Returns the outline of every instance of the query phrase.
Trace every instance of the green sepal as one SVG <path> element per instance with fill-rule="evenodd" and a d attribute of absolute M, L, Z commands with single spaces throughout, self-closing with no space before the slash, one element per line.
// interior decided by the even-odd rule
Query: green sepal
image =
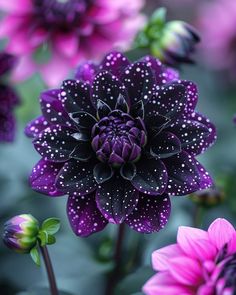
<path fill-rule="evenodd" d="M 49 233 L 48 235 L 47 231 L 43 230 L 40 230 L 38 235 L 39 241 L 40 239 L 40 245 L 42 246 L 46 246 L 44 245 L 48 244 L 48 239 Z"/>
<path fill-rule="evenodd" d="M 40 255 L 38 249 L 35 247 L 31 249 L 30 252 L 31 257 L 34 262 L 37 266 L 40 266 L 41 262 L 40 264 Z"/>
<path fill-rule="evenodd" d="M 154 25 L 162 27 L 165 25 L 166 21 L 166 16 L 167 12 L 166 8 L 162 7 L 160 8 L 156 10 L 155 10 L 150 19 L 150 22 L 148 22 L 152 25 Z"/>
<path fill-rule="evenodd" d="M 60 220 L 57 218 L 49 218 L 45 220 L 42 225 L 42 231 L 46 231 L 49 235 L 53 235 L 59 231 L 60 227 Z"/>
<path fill-rule="evenodd" d="M 48 240 L 47 244 L 50 245 L 57 243 L 56 242 L 56 238 L 52 235 L 48 235 Z"/>

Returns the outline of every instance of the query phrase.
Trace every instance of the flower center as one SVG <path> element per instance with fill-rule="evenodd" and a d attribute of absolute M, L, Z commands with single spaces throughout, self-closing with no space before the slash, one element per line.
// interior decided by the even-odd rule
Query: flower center
<path fill-rule="evenodd" d="M 134 119 L 129 115 L 121 111 L 115 110 L 95 124 L 92 131 L 92 147 L 96 154 L 98 159 L 103 162 L 107 162 L 114 166 L 119 166 L 124 163 L 137 161 L 140 156 L 142 147 L 145 145 L 147 138 L 144 123 L 140 118 Z"/>
<path fill-rule="evenodd" d="M 71 31 L 71 26 L 77 25 L 81 23 L 81 15 L 86 11 L 88 6 L 92 0 L 37 0 L 33 0 L 34 5 L 35 9 L 35 18 L 36 22 L 42 26 L 48 29 L 55 29 L 67 31 Z"/>
<path fill-rule="evenodd" d="M 229 294 L 236 294 L 233 292 L 236 292 L 236 253 L 228 257 L 220 263 L 220 265 L 222 269 L 218 277 L 218 284 L 216 285 L 221 285 L 223 290 L 225 290 L 226 289 L 231 291 L 232 293 Z"/>

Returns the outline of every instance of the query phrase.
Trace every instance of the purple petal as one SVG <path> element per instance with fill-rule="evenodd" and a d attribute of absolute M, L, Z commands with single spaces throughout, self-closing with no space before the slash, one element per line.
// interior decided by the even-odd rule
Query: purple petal
<path fill-rule="evenodd" d="M 183 151 L 182 152 L 169 158 L 162 159 L 166 167 L 168 175 L 169 181 L 167 186 L 165 192 L 171 195 L 182 196 L 193 192 L 198 190 L 200 186 L 200 181 L 201 181 L 198 169 L 195 164 L 194 158 L 187 153 Z"/>
<path fill-rule="evenodd" d="M 185 108 L 185 112 L 186 114 L 190 114 L 194 112 L 196 106 L 198 101 L 198 90 L 196 84 L 192 83 L 194 82 L 188 81 L 183 80 L 179 82 L 186 87 L 187 93 L 187 102 Z"/>
<path fill-rule="evenodd" d="M 40 101 L 42 113 L 45 119 L 50 123 L 55 125 L 57 124 L 61 124 L 69 126 L 69 127 L 73 125 L 68 115 L 65 111 L 60 100 L 59 99 L 60 91 L 59 89 L 56 89 L 52 90 L 48 90 L 41 93 L 40 97 Z"/>
<path fill-rule="evenodd" d="M 132 229 L 138 232 L 145 233 L 149 233 L 156 232 L 163 228 L 166 224 L 170 216 L 171 206 L 169 198 L 166 194 L 158 196 L 153 197 L 140 193 L 139 200 L 137 206 L 128 217 L 125 221 Z"/>
<path fill-rule="evenodd" d="M 55 185 L 56 178 L 64 163 L 55 163 L 46 161 L 42 158 L 35 166 L 33 169 L 29 179 L 32 189 L 43 194 L 45 194 L 51 196 L 60 196 L 64 195 L 64 193 L 56 188 Z"/>
<path fill-rule="evenodd" d="M 40 133 L 49 126 L 49 124 L 45 119 L 43 116 L 41 116 L 31 121 L 26 125 L 25 130 L 25 134 L 29 137 L 37 137 L 39 134 Z"/>
<path fill-rule="evenodd" d="M 10 113 L 2 114 L 0 112 L 0 142 L 11 142 L 14 140 L 15 136 L 16 123 L 14 115 Z"/>
<path fill-rule="evenodd" d="M 107 181 L 100 186 L 99 186 L 97 190 L 96 195 L 97 206 L 108 221 L 112 223 L 122 223 L 133 210 L 136 206 L 138 199 L 139 194 L 136 190 L 130 183 L 130 182 L 125 180 L 118 175 L 115 175 L 111 180 Z"/>
<path fill-rule="evenodd" d="M 95 110 L 91 103 L 90 96 L 90 91 L 91 89 L 89 84 L 83 83 L 79 81 L 71 80 L 67 80 L 62 83 L 61 89 L 60 98 L 64 107 L 67 111 L 69 113 L 77 112 L 80 111 L 84 111 L 93 114 L 95 114 Z"/>
<path fill-rule="evenodd" d="M 0 102 L 1 100 L 0 108 L 0 112 L 3 113 L 8 112 L 13 109 L 13 108 L 15 105 L 19 104 L 20 100 L 19 97 L 14 90 L 10 87 L 3 84 L 0 84 Z"/>
<path fill-rule="evenodd" d="M 167 132 L 161 132 L 161 133 L 154 137 L 151 143 L 151 151 L 152 153 L 160 158 L 165 158 L 170 157 L 180 152 L 181 150 L 181 143 L 179 139 L 173 133 Z"/>
<path fill-rule="evenodd" d="M 156 158 L 142 158 L 136 163 L 136 167 L 137 171 L 136 174 L 132 180 L 131 181 L 132 185 L 139 191 L 148 195 L 158 195 L 162 194 L 165 190 L 167 183 L 167 179 L 168 181 L 167 175 L 166 168 L 162 161 Z"/>
<path fill-rule="evenodd" d="M 175 118 L 179 116 L 184 110 L 187 99 L 187 94 L 185 86 L 182 85 L 177 83 L 173 83 L 171 84 L 165 85 L 160 88 L 158 88 L 155 94 L 151 100 L 146 104 L 145 109 L 146 116 L 153 116 L 156 112 L 160 115 L 165 116 L 169 118 Z"/>
<path fill-rule="evenodd" d="M 180 120 L 167 129 L 178 137 L 181 143 L 181 145 L 182 149 L 192 155 L 196 155 L 203 151 L 205 148 L 207 142 L 208 144 L 208 138 L 211 134 L 209 130 L 205 125 L 201 123 L 196 121 L 184 120 Z"/>
<path fill-rule="evenodd" d="M 102 62 L 100 66 L 100 70 L 104 70 L 109 72 L 113 75 L 114 75 L 118 78 L 120 78 L 121 75 L 124 70 L 130 63 L 128 60 L 122 53 L 118 52 L 112 52 L 106 56 Z"/>
<path fill-rule="evenodd" d="M 56 181 L 56 187 L 60 190 L 67 193 L 73 192 L 75 191 L 79 197 L 79 195 L 86 195 L 94 191 L 95 190 L 97 185 L 93 174 L 93 169 L 95 165 L 96 164 L 92 161 L 88 162 L 82 162 L 74 160 L 71 160 L 66 163 L 65 164 L 60 172 Z"/>
<path fill-rule="evenodd" d="M 200 114 L 196 112 L 193 113 L 187 117 L 188 119 L 196 121 L 204 125 L 208 128 L 208 135 L 199 145 L 194 147 L 194 155 L 198 155 L 204 152 L 210 147 L 213 145 L 217 137 L 216 134 L 216 129 L 214 125 L 210 122 L 210 120 L 201 114 Z"/>
<path fill-rule="evenodd" d="M 214 183 L 211 177 L 207 171 L 205 169 L 195 158 L 194 160 L 195 164 L 198 170 L 200 178 L 199 188 L 200 190 L 209 188 L 213 186 L 214 184 Z"/>
<path fill-rule="evenodd" d="M 77 145 L 78 141 L 71 136 L 76 132 L 74 130 L 63 126 L 52 125 L 39 134 L 39 136 L 33 141 L 35 148 L 44 159 L 46 160 L 58 162 L 64 162 L 70 158 L 71 153 Z"/>
<path fill-rule="evenodd" d="M 151 67 L 155 74 L 157 85 L 161 86 L 174 80 L 178 80 L 179 78 L 179 73 L 175 70 L 171 68 L 169 68 L 165 66 L 157 59 L 151 56 L 144 56 L 140 61 L 145 63 L 150 67 Z"/>
<path fill-rule="evenodd" d="M 120 94 L 124 96 L 125 99 L 128 103 L 128 99 L 125 87 L 113 74 L 113 76 L 107 71 L 103 71 L 99 73 L 98 73 L 95 78 L 92 87 L 92 100 L 94 105 L 97 106 L 97 102 L 99 98 L 101 100 L 104 102 L 110 107 L 114 109 L 118 98 Z"/>
<path fill-rule="evenodd" d="M 95 192 L 85 196 L 80 196 L 75 193 L 69 196 L 67 204 L 67 210 L 68 218 L 70 222 L 72 228 L 75 234 L 79 236 L 84 237 L 91 235 L 93 233 L 103 230 L 108 223 L 99 210 L 98 210 L 95 199 Z"/>
<path fill-rule="evenodd" d="M 91 62 L 87 62 L 79 66 L 75 76 L 76 79 L 86 83 L 92 84 L 93 81 L 95 76 L 98 69 L 97 65 L 96 65 Z"/>
<path fill-rule="evenodd" d="M 6 73 L 12 69 L 15 65 L 17 61 L 17 58 L 14 56 L 10 54 L 3 52 L 1 52 L 0 55 L 0 76 L 4 75 Z"/>
<path fill-rule="evenodd" d="M 136 103 L 141 100 L 145 103 L 152 97 L 154 89 L 154 86 L 156 82 L 152 69 L 146 64 L 142 62 L 137 62 L 133 64 L 132 64 L 126 68 L 123 74 L 122 79 L 127 91 L 132 104 Z"/>

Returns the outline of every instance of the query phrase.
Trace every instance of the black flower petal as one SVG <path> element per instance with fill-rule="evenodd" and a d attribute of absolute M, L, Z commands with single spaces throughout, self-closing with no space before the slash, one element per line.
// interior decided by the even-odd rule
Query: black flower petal
<path fill-rule="evenodd" d="M 130 111 L 130 115 L 135 118 L 137 117 L 141 117 L 139 118 L 144 119 L 145 112 L 144 108 L 144 105 L 142 100 L 139 101 L 131 106 Z"/>
<path fill-rule="evenodd" d="M 116 223 L 122 223 L 133 210 L 135 208 L 138 201 L 138 197 L 139 193 L 130 183 L 131 182 L 126 181 L 118 175 L 114 175 L 113 178 L 99 186 L 97 190 L 96 197 L 97 204 L 99 209 L 109 222 Z"/>
<path fill-rule="evenodd" d="M 113 176 L 113 171 L 109 164 L 103 163 L 98 163 L 94 168 L 93 172 L 94 176 L 95 179 L 98 184 L 102 183 L 108 180 Z"/>
<path fill-rule="evenodd" d="M 93 169 L 95 164 L 94 161 L 86 162 L 82 162 L 74 160 L 71 160 L 66 163 L 65 164 L 59 174 L 56 181 L 56 187 L 61 191 L 68 193 L 72 192 L 76 192 L 79 195 L 86 195 L 90 193 L 95 190 L 97 185 L 95 179 L 94 180 Z"/>
<path fill-rule="evenodd" d="M 107 104 L 113 109 L 114 109 L 118 98 L 121 93 L 124 96 L 126 101 L 128 101 L 128 97 L 124 86 L 116 77 L 111 75 L 108 71 L 103 71 L 96 75 L 92 87 L 92 100 L 94 105 L 97 106 L 97 100 L 100 99 L 102 100 Z"/>
<path fill-rule="evenodd" d="M 41 116 L 33 120 L 28 123 L 25 129 L 25 134 L 29 137 L 37 137 L 43 130 L 49 126 L 49 123 L 47 122 L 43 116 Z"/>
<path fill-rule="evenodd" d="M 73 158 L 82 161 L 88 161 L 92 156 L 93 150 L 92 152 L 91 144 L 89 142 L 85 141 L 78 141 L 77 145 L 74 149 L 70 154 L 70 158 Z"/>
<path fill-rule="evenodd" d="M 120 169 L 120 173 L 123 178 L 127 180 L 131 180 L 135 177 L 137 170 L 135 164 L 130 162 L 131 163 L 126 163 L 122 165 Z"/>
<path fill-rule="evenodd" d="M 156 232 L 163 228 L 166 224 L 170 216 L 171 206 L 169 198 L 166 194 L 158 196 L 150 196 L 140 193 L 138 204 L 125 221 L 132 229 L 138 232 L 145 233 L 149 233 Z"/>
<path fill-rule="evenodd" d="M 92 115 L 88 113 L 83 111 L 78 111 L 80 112 L 69 113 L 70 117 L 76 124 L 79 128 L 83 129 L 87 129 L 91 130 L 94 125 L 97 121 L 96 120 Z"/>
<path fill-rule="evenodd" d="M 133 104 L 141 100 L 145 103 L 153 96 L 154 86 L 156 81 L 151 68 L 144 63 L 140 62 L 135 62 L 137 63 L 132 64 L 126 68 L 123 74 L 122 79 L 123 82 L 127 90 L 131 103 L 132 104 Z"/>
<path fill-rule="evenodd" d="M 111 109 L 106 103 L 99 99 L 97 101 L 97 117 L 98 119 L 102 119 L 102 118 L 107 116 L 111 111 Z"/>
<path fill-rule="evenodd" d="M 148 158 L 142 157 L 142 159 L 137 162 L 136 165 L 137 170 L 136 174 L 132 180 L 131 181 L 132 185 L 139 191 L 148 195 L 158 195 L 162 194 L 165 190 L 168 178 L 167 177 L 166 167 L 165 166 L 162 161 L 156 158 Z"/>
<path fill-rule="evenodd" d="M 37 138 L 33 141 L 35 148 L 45 160 L 53 161 L 58 162 L 63 162 L 69 159 L 71 153 L 77 145 L 78 141 L 74 139 L 72 135 L 75 131 L 72 129 L 63 126 L 57 125 L 52 125 L 41 132 Z"/>

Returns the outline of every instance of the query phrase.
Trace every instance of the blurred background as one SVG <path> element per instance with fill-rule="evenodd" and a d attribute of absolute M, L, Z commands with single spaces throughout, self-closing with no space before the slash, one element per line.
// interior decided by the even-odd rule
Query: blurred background
<path fill-rule="evenodd" d="M 149 235 L 141 235 L 137 234 L 126 227 L 124 251 L 122 259 L 127 263 L 127 275 L 118 285 L 116 289 L 116 295 L 140 294 L 142 285 L 152 273 L 150 259 L 152 251 L 175 241 L 178 225 L 199 225 L 205 228 L 217 217 L 225 217 L 236 226 L 236 126 L 233 122 L 233 118 L 236 111 L 236 36 L 235 28 L 236 18 L 236 3 L 233 11 L 232 4 L 235 0 L 227 0 L 223 1 L 215 0 L 174 0 L 148 0 L 143 13 L 150 15 L 154 9 L 164 6 L 168 9 L 168 19 L 178 19 L 186 21 L 195 26 L 202 36 L 202 42 L 198 47 L 195 55 L 196 65 L 181 66 L 181 77 L 193 81 L 198 85 L 200 95 L 197 109 L 211 119 L 217 127 L 218 138 L 216 144 L 199 158 L 215 180 L 217 188 L 224 192 L 211 197 L 209 203 L 217 205 L 200 208 L 190 197 L 172 198 L 172 213 L 168 224 L 160 233 Z M 53 216 L 61 218 L 62 224 L 61 230 L 57 235 L 57 243 L 49 248 L 56 274 L 59 288 L 68 293 L 82 295 L 104 295 L 105 282 L 112 265 L 111 259 L 117 227 L 110 225 L 103 231 L 88 238 L 78 238 L 71 231 L 66 214 L 66 197 L 56 198 L 51 198 L 33 192 L 28 185 L 28 177 L 34 164 L 39 160 L 39 156 L 33 148 L 31 140 L 25 137 L 23 130 L 27 122 L 40 114 L 38 99 L 39 94 L 45 87 L 39 76 L 35 75 L 28 81 L 16 86 L 17 91 L 21 97 L 21 104 L 16 110 L 18 131 L 15 142 L 10 144 L 0 144 L 0 232 L 2 233 L 3 223 L 12 216 L 23 213 L 30 213 L 40 220 Z M 39 268 L 35 266 L 28 255 L 19 255 L 8 250 L 0 241 L 0 294 L 5 295 L 22 294 L 35 294 L 33 290 L 38 289 L 43 294 L 48 294 L 43 288 L 47 286 L 47 278 L 43 267 Z"/>

